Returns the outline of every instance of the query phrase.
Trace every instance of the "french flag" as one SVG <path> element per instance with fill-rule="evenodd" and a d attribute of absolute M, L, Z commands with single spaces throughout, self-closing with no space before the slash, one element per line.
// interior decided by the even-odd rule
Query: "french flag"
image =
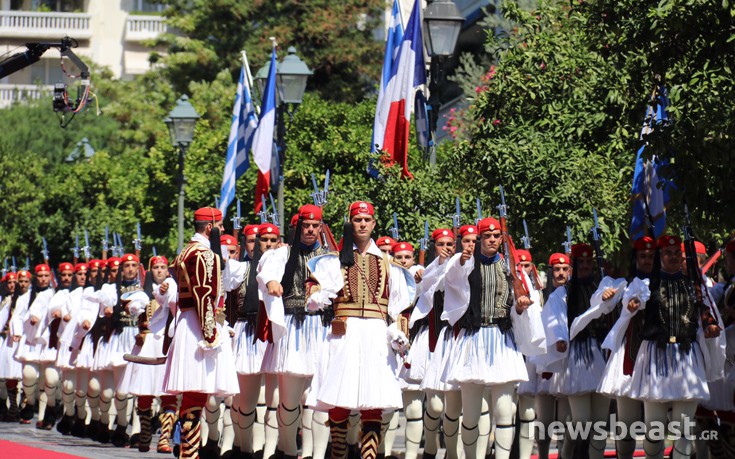
<path fill-rule="evenodd" d="M 395 37 L 394 27 L 395 17 L 399 18 L 397 2 L 394 3 L 391 28 L 389 32 L 383 71 L 383 78 L 376 111 L 373 136 L 374 147 L 378 150 L 386 152 L 386 165 L 401 164 L 403 177 L 414 178 L 408 169 L 408 147 L 411 112 L 413 108 L 415 91 L 426 84 L 425 67 L 421 26 L 421 7 L 420 0 L 416 0 L 409 18 L 404 35 L 394 59 L 390 62 L 387 58 L 390 49 L 392 53 Z M 390 69 L 386 68 L 390 63 Z"/>
<path fill-rule="evenodd" d="M 274 137 L 274 130 L 276 118 L 276 51 L 274 46 L 272 53 L 269 71 L 264 91 L 262 103 L 262 109 L 259 120 L 258 125 L 253 138 L 253 153 L 254 161 L 258 168 L 258 175 L 256 185 L 255 208 L 255 214 L 259 212 L 262 206 L 262 196 L 268 196 L 270 185 L 271 166 Z"/>

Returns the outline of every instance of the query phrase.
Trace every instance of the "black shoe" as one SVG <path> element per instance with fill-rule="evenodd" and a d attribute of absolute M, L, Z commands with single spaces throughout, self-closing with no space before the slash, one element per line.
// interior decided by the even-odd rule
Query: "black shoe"
<path fill-rule="evenodd" d="M 110 443 L 111 435 L 110 430 L 107 425 L 100 424 L 96 436 L 96 441 L 102 444 L 106 444 Z"/>
<path fill-rule="evenodd" d="M 259 450 L 252 453 L 253 457 L 253 459 L 263 459 L 264 452 L 263 450 Z M 247 454 L 246 452 L 245 454 Z"/>
<path fill-rule="evenodd" d="M 3 398 L 1 399 L 0 400 L 0 419 L 4 418 L 8 410 L 7 403 L 7 398 Z"/>
<path fill-rule="evenodd" d="M 436 459 L 436 455 L 435 454 L 423 453 L 423 459 Z"/>
<path fill-rule="evenodd" d="M 34 416 L 35 405 L 26 404 L 20 411 L 20 424 L 30 424 Z"/>
<path fill-rule="evenodd" d="M 55 427 L 57 417 L 56 416 L 56 411 L 55 407 L 47 407 L 44 413 L 44 418 L 42 422 L 36 427 L 42 430 L 51 430 Z"/>
<path fill-rule="evenodd" d="M 76 419 L 72 416 L 64 415 L 61 420 L 56 427 L 57 431 L 63 435 L 70 435 Z"/>
<path fill-rule="evenodd" d="M 116 447 L 123 447 L 128 446 L 129 442 L 129 437 L 126 432 L 128 426 L 120 426 L 118 425 L 115 430 L 113 434 L 111 439 L 111 443 Z"/>
<path fill-rule="evenodd" d="M 85 420 L 79 418 L 75 418 L 73 426 L 71 430 L 71 435 L 78 438 L 85 438 L 87 432 Z"/>
<path fill-rule="evenodd" d="M 199 451 L 199 455 L 201 459 L 219 459 L 219 448 L 216 440 L 208 439 L 206 444 L 202 447 L 201 447 Z"/>
<path fill-rule="evenodd" d="M 172 452 L 173 452 L 173 456 L 176 458 L 179 458 L 180 449 L 180 445 L 174 445 Z"/>
<path fill-rule="evenodd" d="M 137 433 L 130 436 L 129 443 L 130 448 L 138 448 L 138 447 L 140 443 L 140 435 L 141 434 Z"/>

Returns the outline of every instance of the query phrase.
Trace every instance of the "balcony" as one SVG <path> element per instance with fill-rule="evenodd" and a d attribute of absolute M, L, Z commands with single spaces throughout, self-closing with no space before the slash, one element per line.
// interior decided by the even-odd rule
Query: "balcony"
<path fill-rule="evenodd" d="M 82 13 L 41 12 L 21 11 L 0 11 L 0 37 L 13 38 L 57 39 L 67 36 L 77 39 L 91 39 L 92 32 L 90 24 L 91 15 Z"/>
<path fill-rule="evenodd" d="M 145 40 L 154 39 L 163 33 L 167 31 L 167 26 L 165 22 L 165 18 L 161 16 L 143 16 L 133 15 L 128 17 L 126 23 L 126 30 L 125 37 L 126 41 L 135 42 L 140 42 Z"/>
<path fill-rule="evenodd" d="M 39 99 L 44 96 L 50 95 L 53 90 L 53 85 L 47 85 L 43 86 L 27 84 L 0 84 L 0 109 L 6 108 L 17 102 Z"/>

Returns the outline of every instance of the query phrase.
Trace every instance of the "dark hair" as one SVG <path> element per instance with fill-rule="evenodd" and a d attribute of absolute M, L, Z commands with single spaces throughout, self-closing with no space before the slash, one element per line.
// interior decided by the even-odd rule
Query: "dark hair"
<path fill-rule="evenodd" d="M 246 246 L 247 236 L 243 233 L 241 233 L 240 236 L 239 240 L 240 244 L 240 249 L 238 261 L 242 262 L 245 261 L 247 255 L 247 251 Z"/>
<path fill-rule="evenodd" d="M 256 238 L 253 256 L 250 262 L 250 266 L 248 276 L 244 301 L 244 307 L 247 312 L 258 312 L 259 301 L 257 278 L 257 269 L 262 253 L 260 245 L 259 233 Z"/>
<path fill-rule="evenodd" d="M 203 232 L 208 224 L 213 224 L 213 222 L 211 221 L 195 221 L 194 224 L 194 228 L 197 233 L 199 233 Z"/>
<path fill-rule="evenodd" d="M 221 269 L 224 269 L 224 260 L 222 256 L 221 239 L 221 234 L 219 229 L 217 226 L 213 226 L 210 235 L 209 240 L 210 244 L 210 248 L 220 259 Z"/>
<path fill-rule="evenodd" d="M 150 299 L 154 299 L 153 288 L 154 282 L 152 270 L 151 272 L 150 270 L 146 272 L 143 289 Z"/>

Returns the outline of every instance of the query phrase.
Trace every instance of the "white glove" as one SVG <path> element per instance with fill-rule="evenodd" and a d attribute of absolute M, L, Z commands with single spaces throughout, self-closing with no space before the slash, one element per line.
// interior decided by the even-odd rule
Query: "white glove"
<path fill-rule="evenodd" d="M 398 328 L 396 323 L 392 323 L 387 329 L 387 336 L 392 349 L 402 355 L 406 353 L 409 347 L 409 343 L 408 339 L 404 333 L 400 330 Z"/>
<path fill-rule="evenodd" d="M 311 312 L 315 312 L 323 309 L 331 303 L 333 298 L 336 298 L 336 295 L 324 290 L 319 290 L 311 295 L 307 300 L 306 309 Z"/>

